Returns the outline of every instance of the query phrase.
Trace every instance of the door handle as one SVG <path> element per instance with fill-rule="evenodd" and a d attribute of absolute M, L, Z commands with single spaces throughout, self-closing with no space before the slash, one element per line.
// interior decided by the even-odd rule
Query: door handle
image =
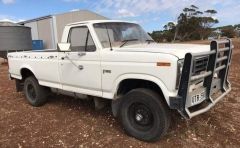
<path fill-rule="evenodd" d="M 52 59 L 54 58 L 54 56 L 50 56 L 47 58 Z"/>
<path fill-rule="evenodd" d="M 79 57 L 86 56 L 86 52 L 79 52 L 78 55 Z"/>
<path fill-rule="evenodd" d="M 84 68 L 84 66 L 83 65 L 79 65 L 78 68 L 79 70 L 83 70 Z"/>

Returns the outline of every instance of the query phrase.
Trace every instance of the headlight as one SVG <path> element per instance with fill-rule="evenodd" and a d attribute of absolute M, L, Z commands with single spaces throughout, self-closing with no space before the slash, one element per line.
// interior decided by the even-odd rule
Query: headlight
<path fill-rule="evenodd" d="M 176 81 L 177 79 L 176 85 L 176 89 L 180 88 L 179 87 L 181 76 L 183 68 L 184 63 L 184 59 L 180 59 L 182 60 L 178 60 L 177 74 L 177 77 Z"/>
<path fill-rule="evenodd" d="M 182 72 L 182 71 L 184 63 L 184 59 L 182 59 L 178 61 L 178 69 L 181 74 Z"/>

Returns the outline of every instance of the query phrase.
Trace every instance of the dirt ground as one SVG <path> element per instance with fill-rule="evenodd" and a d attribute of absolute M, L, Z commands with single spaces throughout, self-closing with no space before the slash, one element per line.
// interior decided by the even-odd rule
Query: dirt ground
<path fill-rule="evenodd" d="M 4 59 L 0 57 L 0 63 L 3 63 L 4 61 Z"/>
<path fill-rule="evenodd" d="M 181 118 L 177 113 L 173 114 L 172 124 L 167 135 L 157 142 L 153 143 L 148 143 L 137 140 L 126 135 L 122 129 L 119 122 L 111 114 L 110 107 L 100 111 L 95 111 L 92 101 L 84 101 L 62 96 L 53 96 L 49 98 L 49 102 L 44 106 L 39 108 L 35 108 L 30 106 L 25 99 L 23 94 L 15 91 L 14 81 L 9 81 L 8 78 L 7 66 L 0 65 L 0 147 L 88 147 L 138 147 L 195 147 L 240 147 L 240 60 L 240 40 L 234 40 L 235 49 L 230 74 L 230 79 L 232 83 L 232 92 L 222 101 L 215 106 L 211 111 L 196 117 L 191 120 L 187 121 Z M 190 42 L 193 43 L 208 43 L 202 41 Z"/>

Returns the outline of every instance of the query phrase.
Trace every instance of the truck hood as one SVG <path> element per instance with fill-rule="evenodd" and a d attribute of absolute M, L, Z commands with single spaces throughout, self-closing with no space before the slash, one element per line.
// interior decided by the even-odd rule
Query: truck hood
<path fill-rule="evenodd" d="M 116 49 L 116 51 L 123 52 L 144 52 L 159 53 L 170 54 L 176 56 L 180 59 L 183 59 L 187 53 L 198 53 L 203 52 L 210 51 L 210 47 L 209 45 L 205 45 L 187 44 L 162 44 L 153 43 L 149 44 L 140 44 L 124 46 L 124 47 Z"/>

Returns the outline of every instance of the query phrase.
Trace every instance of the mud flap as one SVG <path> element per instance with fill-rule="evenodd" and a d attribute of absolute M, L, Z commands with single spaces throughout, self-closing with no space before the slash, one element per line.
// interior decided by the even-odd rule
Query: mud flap
<path fill-rule="evenodd" d="M 94 101 L 95 107 L 96 110 L 100 110 L 106 107 L 108 103 L 108 100 L 102 98 L 94 97 Z"/>
<path fill-rule="evenodd" d="M 20 81 L 22 80 L 17 80 L 16 78 L 15 83 L 16 91 L 18 92 L 22 92 L 23 90 L 24 84 Z"/>
<path fill-rule="evenodd" d="M 119 110 L 121 106 L 122 102 L 123 99 L 121 98 L 119 98 L 115 100 L 112 100 L 111 106 L 113 115 L 114 117 L 118 117 Z"/>

